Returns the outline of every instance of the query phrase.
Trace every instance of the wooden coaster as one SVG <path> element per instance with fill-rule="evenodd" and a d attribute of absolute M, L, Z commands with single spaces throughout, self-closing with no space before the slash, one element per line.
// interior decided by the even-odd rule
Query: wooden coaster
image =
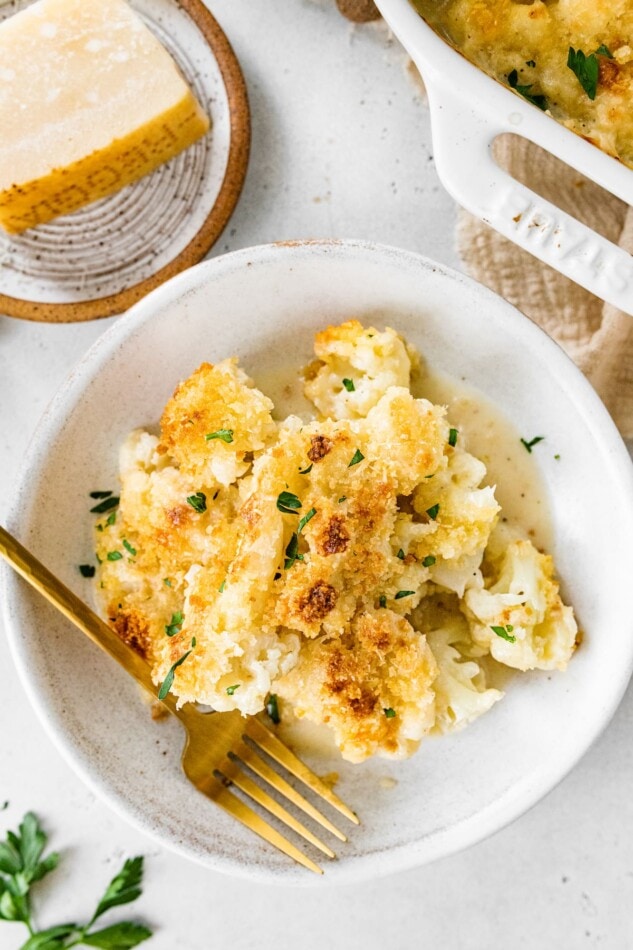
<path fill-rule="evenodd" d="M 147 177 L 105 199 L 16 236 L 0 233 L 0 313 L 28 320 L 51 322 L 83 321 L 120 313 L 171 277 L 201 260 L 219 237 L 235 208 L 246 174 L 250 145 L 250 115 L 246 88 L 240 65 L 223 31 L 201 0 L 130 0 L 132 5 L 169 51 L 212 120 L 210 134 Z M 25 0 L 13 0 L 0 6 L 0 20 L 29 5 Z"/>

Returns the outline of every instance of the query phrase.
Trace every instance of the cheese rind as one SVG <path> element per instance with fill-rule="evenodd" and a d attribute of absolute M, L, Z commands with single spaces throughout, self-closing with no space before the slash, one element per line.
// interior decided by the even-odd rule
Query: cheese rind
<path fill-rule="evenodd" d="M 123 0 L 40 0 L 0 26 L 0 225 L 13 234 L 72 211 L 112 193 L 142 177 L 192 144 L 209 130 L 209 120 L 182 77 L 168 52 Z"/>

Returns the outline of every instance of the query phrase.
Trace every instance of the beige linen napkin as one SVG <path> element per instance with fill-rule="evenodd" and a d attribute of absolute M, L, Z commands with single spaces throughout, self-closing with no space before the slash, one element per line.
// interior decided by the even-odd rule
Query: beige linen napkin
<path fill-rule="evenodd" d="M 507 299 L 556 339 L 587 376 L 602 398 L 624 437 L 633 439 L 633 318 L 606 304 L 515 245 L 464 211 L 460 211 L 457 233 L 459 251 L 468 271 L 476 278 Z M 623 247 L 633 253 L 633 209 L 525 139 L 508 135 L 496 141 L 496 158 L 514 177 Z"/>

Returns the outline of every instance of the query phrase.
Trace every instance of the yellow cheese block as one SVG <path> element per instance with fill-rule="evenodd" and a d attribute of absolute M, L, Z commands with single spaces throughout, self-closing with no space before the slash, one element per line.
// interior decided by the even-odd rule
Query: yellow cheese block
<path fill-rule="evenodd" d="M 179 153 L 207 132 L 209 120 L 185 82 L 168 52 L 124 0 L 39 0 L 0 25 L 0 224 L 7 232 L 19 232 L 74 210 L 128 185 Z"/>

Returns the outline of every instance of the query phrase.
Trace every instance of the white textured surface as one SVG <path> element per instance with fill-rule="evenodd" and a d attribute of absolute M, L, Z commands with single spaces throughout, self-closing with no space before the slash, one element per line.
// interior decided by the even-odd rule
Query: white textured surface
<path fill-rule="evenodd" d="M 4 641 L 0 641 L 0 662 L 4 671 L 0 727 L 0 805 L 7 798 L 11 806 L 0 814 L 0 828 L 16 822 L 27 807 L 38 810 L 54 833 L 53 843 L 64 850 L 64 864 L 42 888 L 42 925 L 84 913 L 125 854 L 147 854 L 147 888 L 138 910 L 158 929 L 148 946 L 163 950 L 207 950 L 226 945 L 242 950 L 270 945 L 278 950 L 356 947 L 427 946 L 450 950 L 490 948 L 628 948 L 633 942 L 633 925 L 628 909 L 633 895 L 633 860 L 629 841 L 633 822 L 633 746 L 630 739 L 633 705 L 631 689 L 606 734 L 565 782 L 530 813 L 491 840 L 436 865 L 377 882 L 330 891 L 288 891 L 234 881 L 203 870 L 154 846 L 87 793 L 49 743 L 15 680 Z M 281 4 L 276 0 L 216 0 L 210 5 L 234 44 L 249 83 L 254 121 L 253 160 L 240 205 L 216 251 L 277 239 L 311 236 L 361 236 L 409 247 L 454 264 L 452 203 L 440 188 L 432 168 L 428 121 L 397 47 L 385 49 L 378 30 L 350 31 L 329 1 Z M 68 370 L 107 324 L 46 327 L 0 319 L 0 514 L 4 512 L 22 452 L 44 406 Z M 18 948 L 22 934 L 18 925 L 0 925 L 0 950 Z"/>

